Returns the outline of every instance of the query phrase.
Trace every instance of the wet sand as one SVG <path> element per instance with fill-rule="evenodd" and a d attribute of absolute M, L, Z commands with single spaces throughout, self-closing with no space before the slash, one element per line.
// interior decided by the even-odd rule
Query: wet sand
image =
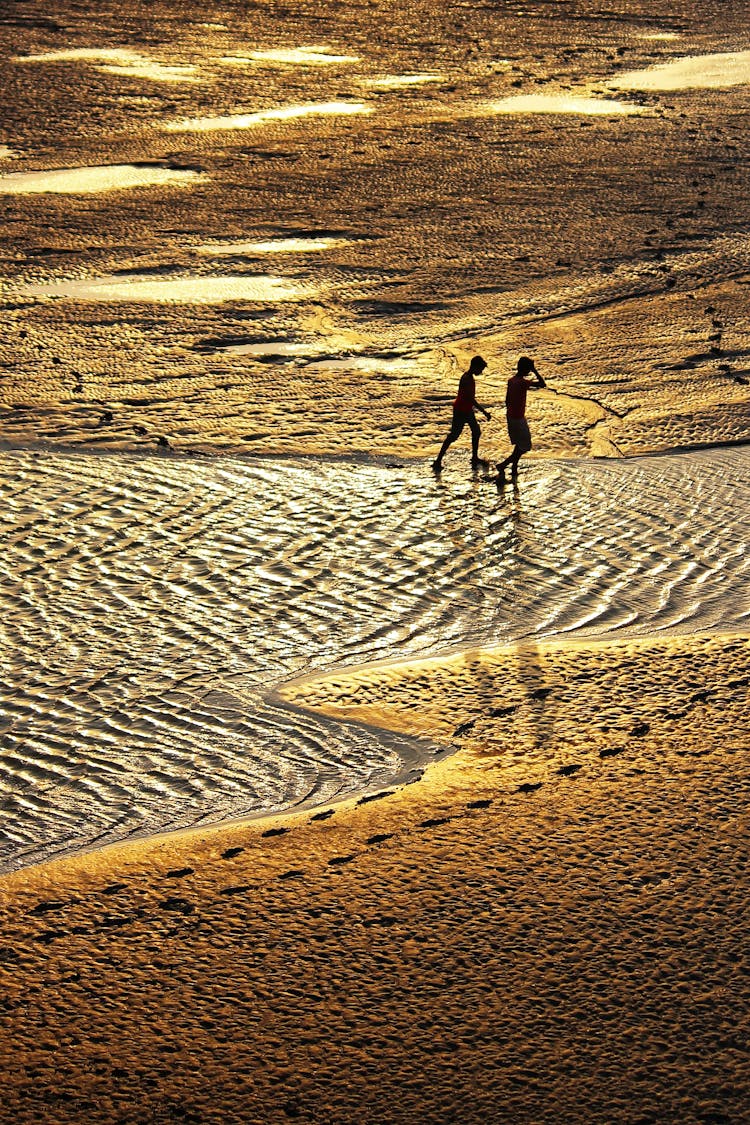
<path fill-rule="evenodd" d="M 354 707 L 358 718 L 448 735 L 445 698 L 460 698 L 463 724 L 452 734 L 458 751 L 419 783 L 316 812 L 158 839 L 5 876 L 2 934 L 6 982 L 4 1120 L 201 1121 L 741 1121 L 748 1088 L 746 946 L 748 643 L 745 638 L 695 637 L 674 641 L 487 651 L 428 669 L 424 665 L 307 684 L 301 694 L 317 706 Z"/>
<path fill-rule="evenodd" d="M 27 1122 L 577 1122 L 737 1124 L 748 1116 L 747 756 L 750 275 L 746 167 L 749 19 L 742 6 L 652 3 L 495 6 L 247 7 L 235 4 L 78 5 L 30 1 L 0 16 L 0 286 L 0 660 L 0 892 L 1 1122 Z M 515 489 L 469 471 L 466 442 L 450 451 L 440 481 L 430 474 L 460 372 L 477 351 L 490 361 L 478 396 L 495 411 L 482 436 L 486 456 L 504 456 L 503 390 L 518 353 L 533 353 L 549 385 L 529 402 L 535 445 Z"/>

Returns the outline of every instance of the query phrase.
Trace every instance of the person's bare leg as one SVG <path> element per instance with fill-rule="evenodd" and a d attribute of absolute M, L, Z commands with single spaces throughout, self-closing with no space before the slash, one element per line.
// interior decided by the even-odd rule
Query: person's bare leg
<path fill-rule="evenodd" d="M 481 433 L 481 429 L 475 417 L 470 423 L 472 436 L 472 467 L 476 468 L 483 463 L 479 457 L 478 450 Z"/>
<path fill-rule="evenodd" d="M 501 483 L 505 478 L 505 470 L 512 462 L 514 465 L 514 476 L 517 472 L 517 461 L 520 456 L 517 452 L 515 445 L 512 452 L 504 461 L 496 464 L 496 466 Z"/>
<path fill-rule="evenodd" d="M 453 439 L 450 433 L 448 434 L 442 445 L 438 456 L 432 465 L 432 470 L 439 473 L 442 469 L 442 460 L 447 450 L 452 443 Z"/>

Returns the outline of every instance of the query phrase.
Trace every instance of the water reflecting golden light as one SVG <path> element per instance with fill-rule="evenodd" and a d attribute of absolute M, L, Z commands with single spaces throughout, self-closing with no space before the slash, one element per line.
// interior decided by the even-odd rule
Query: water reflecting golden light
<path fill-rule="evenodd" d="M 276 121 L 282 121 L 315 116 L 365 114 L 371 112 L 370 107 L 360 102 L 335 101 L 323 103 L 312 103 L 272 108 L 248 114 L 243 114 L 201 117 L 168 122 L 163 127 L 167 132 L 201 132 L 246 129 Z"/>
<path fill-rule="evenodd" d="M 81 194 L 103 192 L 157 185 L 175 185 L 195 183 L 205 178 L 201 173 L 191 169 L 179 169 L 161 165 L 127 165 L 107 165 L 13 173 L 0 176 L 0 194 L 14 195 L 51 193 L 62 194 Z"/>
<path fill-rule="evenodd" d="M 231 275 L 216 277 L 186 276 L 159 276 L 134 274 L 127 276 L 112 275 L 85 280 L 77 279 L 28 286 L 21 291 L 27 296 L 63 297 L 91 301 L 170 302 L 190 304 L 211 304 L 242 300 L 263 302 L 272 301 L 298 301 L 314 296 L 315 287 L 279 277 Z"/>
<path fill-rule="evenodd" d="M 750 84 L 750 51 L 739 51 L 697 56 L 687 56 L 651 67 L 622 74 L 608 83 L 611 88 L 624 89 L 666 91 L 693 88 L 719 88 Z"/>
<path fill-rule="evenodd" d="M 532 94 L 526 95 L 511 96 L 491 104 L 488 111 L 497 114 L 562 114 L 603 116 L 620 115 L 626 116 L 642 113 L 643 107 L 628 103 L 582 96 L 551 95 Z"/>
<path fill-rule="evenodd" d="M 20 63 L 50 63 L 69 61 L 77 61 L 90 62 L 103 72 L 165 82 L 190 82 L 197 81 L 196 67 L 188 65 L 165 65 L 139 53 L 125 48 L 93 48 L 64 49 L 31 55 L 17 57 L 12 61 Z"/>

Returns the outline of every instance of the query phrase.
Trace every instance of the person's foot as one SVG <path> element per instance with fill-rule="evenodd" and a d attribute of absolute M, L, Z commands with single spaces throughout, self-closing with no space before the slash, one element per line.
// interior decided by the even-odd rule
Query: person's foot
<path fill-rule="evenodd" d="M 442 464 L 439 460 L 435 460 L 432 464 L 431 468 L 433 472 L 438 473 L 442 472 Z"/>

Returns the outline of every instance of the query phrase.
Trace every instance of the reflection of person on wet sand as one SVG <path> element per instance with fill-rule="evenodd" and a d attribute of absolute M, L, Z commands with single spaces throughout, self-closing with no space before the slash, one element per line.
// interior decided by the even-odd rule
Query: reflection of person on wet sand
<path fill-rule="evenodd" d="M 474 413 L 475 409 L 480 411 L 489 422 L 491 414 L 476 401 L 476 391 L 475 376 L 481 373 L 487 366 L 486 361 L 480 356 L 473 356 L 469 368 L 460 378 L 457 396 L 453 404 L 453 413 L 451 429 L 444 441 L 438 455 L 432 466 L 433 470 L 437 473 L 441 472 L 443 458 L 450 445 L 458 439 L 465 425 L 470 426 L 472 445 L 472 468 L 478 468 L 481 463 L 478 454 L 478 447 L 481 430 Z"/>
<path fill-rule="evenodd" d="M 512 477 L 516 478 L 518 474 L 518 464 L 521 456 L 532 448 L 530 431 L 525 416 L 527 390 L 534 388 L 543 388 L 547 385 L 536 369 L 533 359 L 523 356 L 518 359 L 516 374 L 507 382 L 506 406 L 508 433 L 513 449 L 510 455 L 503 461 L 497 464 L 499 485 L 506 482 L 505 471 L 510 464 Z M 527 376 L 532 372 L 536 377 L 536 382 L 531 381 Z"/>

